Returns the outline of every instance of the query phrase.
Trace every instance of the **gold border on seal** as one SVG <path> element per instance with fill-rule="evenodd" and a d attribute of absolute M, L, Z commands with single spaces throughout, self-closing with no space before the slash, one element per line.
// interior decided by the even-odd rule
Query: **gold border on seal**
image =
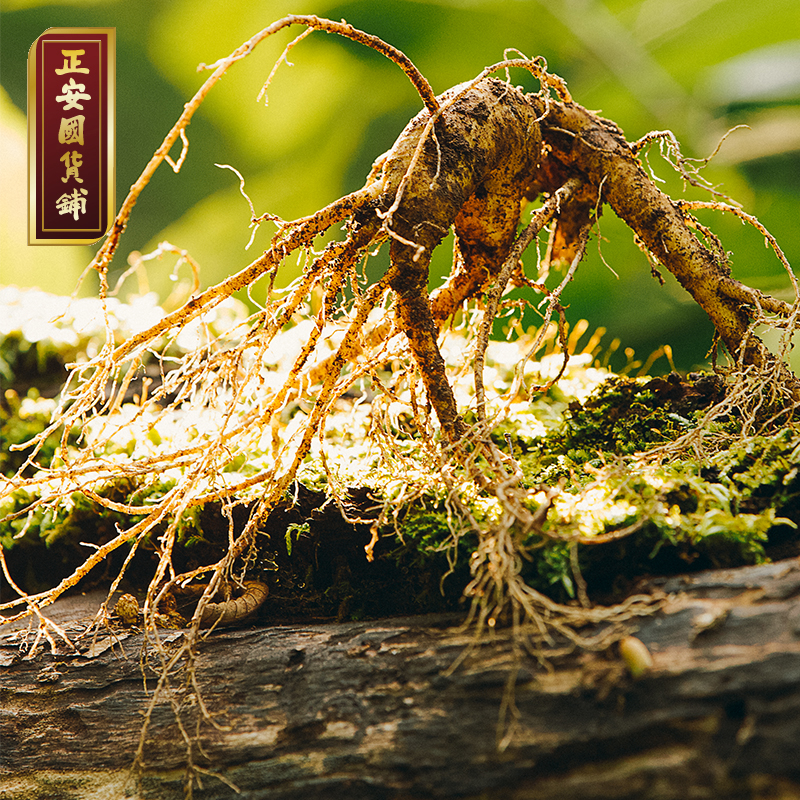
<path fill-rule="evenodd" d="M 116 207 L 116 140 L 115 131 L 116 109 L 116 27 L 50 27 L 32 43 L 28 53 L 27 111 L 28 137 L 28 245 L 81 245 L 94 244 L 104 237 L 114 222 Z M 106 133 L 107 143 L 105 170 L 106 195 L 107 199 L 104 233 L 90 238 L 46 238 L 37 236 L 38 173 L 37 150 L 37 124 L 39 113 L 37 92 L 38 60 L 35 56 L 41 37 L 47 34 L 62 34 L 72 36 L 91 36 L 100 34 L 106 36 Z"/>

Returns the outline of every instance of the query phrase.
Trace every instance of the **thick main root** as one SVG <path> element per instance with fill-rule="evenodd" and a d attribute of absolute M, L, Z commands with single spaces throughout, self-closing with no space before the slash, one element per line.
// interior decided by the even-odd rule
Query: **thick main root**
<path fill-rule="evenodd" d="M 570 346 L 560 295 L 579 267 L 595 218 L 606 203 L 627 223 L 651 259 L 670 271 L 708 314 L 739 369 L 791 404 L 800 399 L 798 381 L 752 332 L 757 324 L 783 328 L 787 350 L 800 308 L 795 278 L 775 242 L 757 221 L 715 200 L 703 205 L 745 217 L 767 237 L 786 267 L 796 294 L 792 306 L 734 281 L 720 243 L 689 214 L 699 204 L 673 201 L 659 190 L 638 161 L 638 152 L 661 133 L 629 145 L 618 127 L 573 103 L 565 85 L 539 60 L 506 60 L 438 97 L 405 54 L 346 23 L 294 15 L 275 22 L 216 64 L 125 199 L 112 231 L 92 264 L 101 277 L 106 343 L 87 363 L 74 366 L 50 426 L 28 443 L 29 457 L 17 474 L 0 485 L 0 499 L 25 495 L 31 502 L 9 516 L 26 530 L 35 517 L 82 498 L 132 520 L 94 548 L 79 567 L 52 589 L 29 595 L 15 581 L 0 549 L 0 566 L 18 597 L 0 608 L 40 620 L 33 647 L 46 640 L 56 652 L 55 636 L 75 650 L 70 634 L 47 618 L 42 610 L 118 550 L 128 549 L 95 624 L 111 624 L 108 605 L 142 543 L 154 546 L 159 558 L 142 607 L 128 595 L 116 617 L 143 624 L 156 653 L 160 677 L 145 716 L 137 762 L 142 763 L 147 727 L 155 704 L 170 695 L 179 661 L 209 725 L 194 673 L 195 646 L 211 629 L 242 620 L 270 599 L 269 574 L 252 576 L 258 533 L 273 510 L 288 502 L 314 446 L 332 498 L 344 512 L 344 488 L 325 458 L 325 425 L 337 403 L 357 384 L 370 407 L 372 439 L 382 471 L 401 486 L 370 519 L 369 558 L 403 502 L 433 496 L 447 509 L 453 552 L 466 531 L 476 535 L 466 593 L 479 628 L 511 622 L 517 656 L 526 648 L 541 658 L 543 647 L 603 648 L 627 633 L 629 621 L 657 608 L 658 598 L 634 596 L 613 607 L 591 607 L 578 567 L 577 548 L 634 534 L 647 518 L 592 538 L 546 525 L 559 488 L 528 485 L 511 446 L 504 453 L 494 442 L 483 372 L 492 326 L 510 282 L 541 294 L 542 325 L 518 369 L 505 406 L 524 394 L 524 363 L 548 341 L 560 343 L 564 360 L 534 392 L 544 392 L 568 366 Z M 156 168 L 166 159 L 178 172 L 189 146 L 184 131 L 205 96 L 226 71 L 265 38 L 294 24 L 347 37 L 382 52 L 403 69 L 420 94 L 423 108 L 374 166 L 363 188 L 302 219 L 280 223 L 269 248 L 251 264 L 124 341 L 115 341 L 108 307 L 107 272 L 132 209 Z M 548 538 L 569 542 L 579 605 L 563 606 L 525 584 L 521 567 Z M 184 520 L 204 505 L 218 509 L 228 540 L 218 559 L 180 574 L 174 564 Z M 474 392 L 469 425 L 457 401 L 440 347 L 442 328 L 462 312 L 470 343 Z M 164 648 L 156 630 L 170 596 L 185 591 L 199 593 L 183 644 L 174 652 Z M 225 324 L 225 301 L 263 278 L 270 282 L 265 305 L 248 319 Z M 444 284 L 428 296 L 430 255 L 451 229 L 456 233 L 453 271 Z M 538 275 L 525 276 L 521 254 L 549 224 L 551 238 Z M 511 67 L 527 69 L 542 87 L 531 95 L 489 75 Z M 368 286 L 362 264 L 388 241 L 391 266 L 379 280 Z M 413 456 L 387 422 L 402 404 L 416 434 Z M 284 259 L 302 257 L 303 274 L 283 291 L 274 288 Z M 135 403 L 125 402 L 129 387 L 150 361 L 161 379 L 149 391 L 147 377 Z M 55 433 L 62 437 L 57 459 L 37 472 L 39 453 Z M 314 251 L 315 239 L 343 222 L 346 236 Z M 188 793 L 195 777 L 195 745 L 186 732 Z M 544 283 L 551 264 L 567 265 L 563 280 L 553 290 Z M 497 511 L 489 521 L 474 514 L 474 501 L 489 501 Z M 123 500 L 104 490 L 122 479 L 135 489 Z M 525 202 L 542 201 L 520 232 L 521 210 Z M 292 325 L 304 335 L 286 349 L 281 338 Z M 185 147 L 176 163 L 167 154 L 180 137 Z M 191 339 L 179 360 L 163 354 Z M 685 163 L 670 138 L 677 167 Z M 239 473 L 239 463 L 259 465 Z M 165 243 L 159 252 L 181 250 Z"/>
<path fill-rule="evenodd" d="M 344 23 L 299 16 L 277 21 L 213 67 L 214 73 L 189 104 L 123 205 L 111 235 L 95 260 L 105 296 L 107 269 L 135 201 L 214 83 L 263 39 L 292 24 L 344 35 L 381 51 L 403 68 L 419 91 L 425 108 L 405 128 L 390 151 L 377 160 L 364 187 L 306 218 L 280 224 L 269 249 L 237 274 L 202 292 L 146 330 L 116 344 L 111 335 L 96 358 L 74 369 L 51 427 L 32 441 L 29 466 L 52 431 L 62 430 L 61 465 L 34 479 L 17 474 L 3 490 L 43 490 L 33 506 L 58 504 L 76 490 L 103 506 L 140 519 L 92 553 L 82 566 L 52 590 L 4 604 L 37 613 L 122 545 L 133 543 L 131 556 L 145 536 L 159 528 L 162 557 L 144 611 L 155 613 L 157 588 L 210 574 L 217 584 L 246 556 L 260 524 L 288 492 L 338 398 L 362 378 L 377 379 L 378 367 L 391 358 L 404 359 L 406 342 L 414 362 L 407 379 L 418 429 L 427 431 L 426 405 L 436 413 L 444 444 L 441 452 L 426 444 L 442 473 L 463 468 L 478 490 L 495 494 L 505 511 L 502 525 L 484 532 L 472 595 L 483 598 L 493 620 L 508 602 L 525 616 L 552 621 L 555 610 L 521 585 L 516 564 L 524 535 L 542 530 L 547 504 L 538 515 L 529 510 L 535 490 L 522 489 L 519 466 L 489 441 L 482 378 L 485 351 L 495 314 L 510 281 L 529 285 L 544 297 L 544 332 L 555 314 L 565 339 L 559 294 L 578 268 L 595 215 L 605 202 L 628 224 L 653 259 L 671 271 L 707 313 L 736 362 L 772 372 L 788 396 L 800 397 L 797 381 L 751 332 L 770 315 L 787 329 L 794 326 L 798 309 L 735 282 L 721 250 L 701 243 L 690 205 L 673 201 L 658 189 L 637 160 L 638 145 L 630 145 L 616 126 L 573 103 L 562 81 L 547 72 L 542 60 L 507 60 L 437 97 L 405 55 Z M 205 322 L 224 300 L 267 275 L 272 284 L 283 260 L 300 252 L 307 259 L 303 275 L 283 292 L 271 291 L 265 307 L 246 322 L 224 347 L 210 335 L 176 370 L 164 371 L 161 386 L 125 422 L 118 417 L 127 385 L 157 342 Z M 224 558 L 187 576 L 174 575 L 171 559 L 180 519 L 195 507 L 214 499 L 228 509 L 260 487 L 247 525 L 232 533 Z M 217 411 L 218 428 L 201 439 L 118 465 L 94 456 L 126 425 L 155 429 L 148 408 L 159 405 L 158 419 L 187 402 Z M 463 422 L 438 344 L 441 328 L 471 300 L 479 304 L 475 357 L 476 427 Z M 174 486 L 154 504 L 118 503 L 93 488 L 120 473 L 145 483 L 171 468 L 180 472 Z M 300 318 L 310 326 L 281 386 L 272 386 L 264 363 L 277 334 Z M 522 251 L 552 221 L 550 243 L 543 267 L 560 260 L 570 265 L 562 283 L 551 291 L 538 276 L 525 277 L 521 262 Z M 454 269 L 445 284 L 428 296 L 430 255 L 452 228 L 457 236 Z M 267 448 L 273 464 L 256 474 L 227 481 L 222 476 L 233 459 Z M 370 252 L 389 241 L 390 268 L 378 282 L 365 288 L 358 269 Z M 488 74 L 509 66 L 527 69 L 541 82 L 541 91 L 530 95 Z M 280 418 L 300 400 L 309 407 L 304 423 L 287 436 L 280 434 Z M 84 449 L 68 447 L 67 432 L 99 423 L 105 429 Z M 344 221 L 347 237 L 313 253 L 314 239 Z M 518 234 L 523 202 L 543 200 L 524 231 Z M 195 630 L 219 610 L 207 604 L 194 615 Z M 506 555 L 494 562 L 487 548 L 491 539 Z M 414 385 L 414 369 L 422 379 L 425 403 Z M 349 287 L 354 298 L 350 308 L 343 299 Z"/>

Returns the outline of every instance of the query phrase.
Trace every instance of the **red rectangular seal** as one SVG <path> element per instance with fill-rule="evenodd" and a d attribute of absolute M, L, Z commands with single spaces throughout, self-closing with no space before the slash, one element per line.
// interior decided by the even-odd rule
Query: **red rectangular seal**
<path fill-rule="evenodd" d="M 115 208 L 115 28 L 50 28 L 35 41 L 28 55 L 28 75 L 29 245 L 91 244 L 103 237 L 113 221 Z"/>

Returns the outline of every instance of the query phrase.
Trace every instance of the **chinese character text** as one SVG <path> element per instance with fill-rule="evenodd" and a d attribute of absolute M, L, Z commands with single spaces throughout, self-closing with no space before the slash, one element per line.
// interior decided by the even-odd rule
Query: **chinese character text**
<path fill-rule="evenodd" d="M 61 178 L 62 182 L 67 182 L 71 176 L 79 183 L 83 183 L 83 179 L 79 177 L 78 171 L 82 164 L 82 155 L 77 151 L 73 150 L 70 154 L 69 150 L 59 159 L 64 162 L 66 169 L 66 177 Z"/>
<path fill-rule="evenodd" d="M 71 194 L 63 193 L 56 202 L 56 207 L 60 215 L 67 214 L 72 214 L 74 219 L 77 221 L 80 214 L 86 213 L 86 199 L 85 197 L 88 193 L 86 189 L 79 189 L 75 188 Z"/>
<path fill-rule="evenodd" d="M 76 143 L 82 145 L 84 144 L 83 132 L 85 116 L 81 115 L 70 118 L 62 118 L 59 130 L 58 139 L 59 143 L 63 144 Z"/>
<path fill-rule="evenodd" d="M 56 101 L 65 103 L 63 110 L 65 111 L 74 108 L 83 110 L 83 105 L 78 101 L 85 100 L 91 100 L 91 95 L 84 93 L 85 85 L 76 83 L 74 78 L 70 78 L 68 83 L 62 86 L 62 91 L 64 94 L 56 97 Z"/>
<path fill-rule="evenodd" d="M 79 67 L 80 61 L 78 57 L 86 54 L 84 49 L 76 50 L 63 50 L 61 51 L 64 56 L 64 66 L 61 68 L 55 68 L 55 74 L 60 75 L 71 72 L 83 73 L 87 74 L 90 72 L 89 68 Z"/>

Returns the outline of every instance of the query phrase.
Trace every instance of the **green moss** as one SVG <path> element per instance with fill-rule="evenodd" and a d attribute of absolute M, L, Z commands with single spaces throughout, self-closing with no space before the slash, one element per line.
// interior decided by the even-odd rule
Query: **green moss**
<path fill-rule="evenodd" d="M 526 583 L 542 593 L 555 597 L 562 601 L 574 599 L 576 595 L 570 553 L 570 545 L 565 542 L 539 539 L 537 548 L 533 551 L 530 559 L 523 565 L 522 574 Z"/>
<path fill-rule="evenodd" d="M 618 376 L 609 377 L 583 404 L 574 400 L 569 403 L 560 428 L 546 437 L 537 448 L 543 464 L 552 464 L 560 456 L 566 456 L 571 463 L 584 463 L 600 457 L 632 455 L 673 440 L 695 427 L 697 410 L 710 404 L 713 400 L 721 398 L 722 388 L 720 383 L 707 374 L 697 374 L 684 381 L 678 376 L 641 380 Z"/>
<path fill-rule="evenodd" d="M 20 397 L 16 391 L 8 388 L 0 402 L 0 473 L 8 477 L 15 475 L 29 457 L 30 449 L 13 449 L 28 442 L 43 432 L 49 424 L 51 415 L 56 403 L 52 400 L 41 398 L 37 389 L 31 387 L 24 398 Z M 56 431 L 45 439 L 36 455 L 37 463 L 44 467 L 49 467 L 61 444 L 61 431 Z M 67 441 L 71 445 L 77 441 L 78 435 L 76 431 L 71 431 Z M 27 475 L 32 471 L 28 468 Z"/>
<path fill-rule="evenodd" d="M 581 537 L 576 556 L 591 594 L 621 594 L 641 575 L 716 566 L 731 567 L 765 561 L 780 542 L 790 555 L 800 552 L 800 425 L 788 423 L 737 442 L 700 463 L 686 455 L 663 462 L 640 456 L 696 428 L 706 408 L 721 399 L 724 386 L 716 376 L 703 374 L 646 379 L 608 376 L 578 358 L 561 383 L 531 401 L 518 400 L 490 433 L 493 443 L 518 461 L 530 496 L 523 501 L 532 512 L 544 499 L 541 487 L 560 487 L 547 517 L 546 530 L 561 537 Z M 276 615 L 364 616 L 455 607 L 471 575 L 472 558 L 482 534 L 500 522 L 504 510 L 495 494 L 479 491 L 463 472 L 454 469 L 446 482 L 432 472 L 419 435 L 395 438 L 389 456 L 369 445 L 370 414 L 357 415 L 344 403 L 345 413 L 331 416 L 325 435 L 326 463 L 315 454 L 305 457 L 297 484 L 264 522 L 248 560 L 271 583 L 271 607 Z M 106 507 L 77 492 L 57 502 L 38 504 L 39 496 L 19 488 L 0 501 L 0 541 L 31 590 L 57 580 L 86 558 L 86 545 L 101 545 L 142 519 Z M 219 503 L 189 506 L 177 522 L 173 567 L 179 572 L 219 560 L 228 545 L 232 521 L 234 535 L 242 529 L 257 496 L 237 497 L 231 517 L 223 516 Z M 523 543 L 519 572 L 530 586 L 563 601 L 576 596 L 570 543 L 536 533 Z M 9 390 L 0 409 L 0 467 L 13 475 L 26 456 L 9 449 L 46 429 L 55 401 L 41 399 L 34 389 L 24 398 Z M 147 458 L 171 447 L 170 437 L 204 423 L 196 413 L 189 421 L 179 408 L 142 427 L 141 442 L 132 429 L 106 442 L 102 456 L 111 460 Z M 123 505 L 152 506 L 176 484 L 164 474 L 147 483 L 120 476 L 92 488 L 103 497 Z M 221 471 L 232 480 L 270 469 L 270 453 L 236 453 Z M 384 502 L 396 515 L 383 526 L 369 562 L 365 550 L 372 537 L 370 525 Z M 36 459 L 41 468 L 56 462 L 61 439 L 54 434 L 44 443 Z M 170 519 L 164 519 L 139 548 L 152 556 Z M 603 534 L 636 525 L 633 535 L 600 544 L 588 544 Z M 494 361 L 495 380 L 508 386 L 514 365 Z M 721 432 L 734 435 L 739 421 L 732 417 L 715 421 Z M 19 341 L 15 343 L 0 370 L 21 363 Z M 334 485 L 348 517 L 362 522 L 349 523 L 331 500 Z M 57 565 L 45 574 L 35 565 L 45 561 Z"/>

